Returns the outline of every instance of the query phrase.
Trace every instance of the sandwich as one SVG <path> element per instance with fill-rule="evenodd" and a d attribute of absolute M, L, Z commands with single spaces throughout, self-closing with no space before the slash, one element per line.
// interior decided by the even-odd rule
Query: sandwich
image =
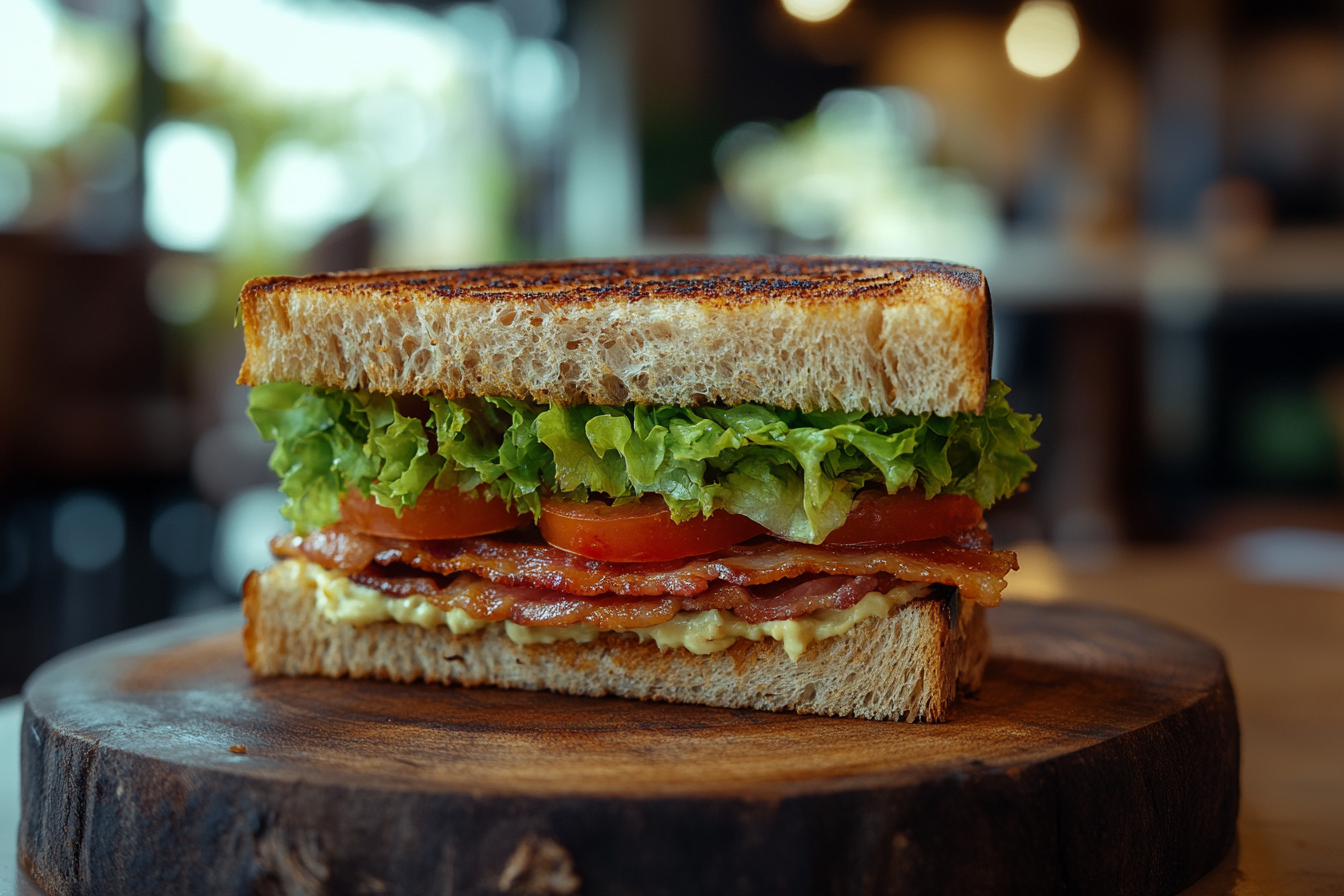
<path fill-rule="evenodd" d="M 293 533 L 273 540 L 274 566 L 248 575 L 243 590 L 246 660 L 258 675 L 321 675 L 480 685 L 881 719 L 943 721 L 957 696 L 978 689 L 989 650 L 983 610 L 996 604 L 1016 557 L 993 549 L 982 511 L 1025 486 L 1038 419 L 1012 411 L 1004 384 L 990 379 L 992 328 L 989 290 L 980 271 L 950 264 L 811 257 L 677 258 L 527 263 L 457 270 L 346 273 L 254 279 L 240 293 L 247 354 L 238 381 L 251 387 L 248 412 L 272 450 Z"/>

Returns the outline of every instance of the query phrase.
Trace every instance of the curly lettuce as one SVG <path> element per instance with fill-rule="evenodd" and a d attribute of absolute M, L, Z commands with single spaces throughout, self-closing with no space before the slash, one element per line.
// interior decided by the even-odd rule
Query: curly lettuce
<path fill-rule="evenodd" d="M 281 513 L 296 523 L 296 531 L 304 532 L 338 521 L 340 496 L 353 488 L 394 510 L 413 504 L 426 486 L 440 475 L 446 459 L 432 451 L 422 420 L 400 414 L 391 398 L 366 392 L 349 392 L 280 381 L 251 389 L 248 413 L 264 439 L 276 442 L 268 464 L 280 478 L 280 489 L 288 499 Z"/>
<path fill-rule="evenodd" d="M 1013 412 L 1006 399 L 1008 387 L 995 380 L 981 414 L 877 416 L 863 412 L 805 412 L 758 405 L 688 407 L 660 406 L 543 406 L 508 398 L 450 399 L 428 396 L 428 417 L 404 416 L 390 397 L 278 382 L 253 388 L 249 413 L 264 437 L 277 443 L 270 460 L 288 500 L 283 511 L 301 533 L 338 520 L 340 495 L 353 488 L 400 513 L 427 487 L 472 489 L 482 486 L 513 506 L 538 515 L 542 494 L 583 502 L 596 493 L 620 501 L 651 493 L 663 496 L 677 522 L 722 510 L 745 515 L 787 539 L 817 544 L 844 522 L 855 494 L 863 487 L 922 488 L 927 498 L 943 493 L 970 495 L 985 508 L 1014 492 L 1036 465 L 1026 453 L 1039 445 L 1032 437 L 1041 419 Z"/>

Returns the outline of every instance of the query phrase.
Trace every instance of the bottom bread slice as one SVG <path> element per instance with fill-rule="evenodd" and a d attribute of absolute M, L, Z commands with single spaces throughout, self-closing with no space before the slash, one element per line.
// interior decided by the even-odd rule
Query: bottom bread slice
<path fill-rule="evenodd" d="M 885 618 L 866 618 L 844 634 L 812 642 L 795 662 L 778 641 L 740 639 L 722 651 L 701 656 L 683 648 L 662 649 L 632 633 L 606 632 L 588 643 L 516 644 L 496 626 L 471 634 L 455 635 L 445 626 L 434 628 L 388 621 L 357 625 L 331 622 L 319 611 L 317 588 L 310 577 L 295 574 L 285 561 L 265 571 L 249 574 L 243 589 L 246 658 L 252 669 L 262 675 L 316 675 L 498 686 L 593 696 L 614 695 L 629 698 L 867 718 L 942 721 L 957 696 L 978 690 L 988 655 L 988 635 L 981 607 L 952 593 L 945 599 L 917 600 L 895 608 Z"/>

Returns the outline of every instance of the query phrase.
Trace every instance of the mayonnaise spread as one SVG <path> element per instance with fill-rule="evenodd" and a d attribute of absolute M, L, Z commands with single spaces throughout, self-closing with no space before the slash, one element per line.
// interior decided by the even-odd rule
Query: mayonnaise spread
<path fill-rule="evenodd" d="M 390 620 L 431 629 L 446 625 L 455 636 L 494 627 L 518 645 L 551 644 L 561 641 L 590 642 L 602 633 L 589 623 L 563 626 L 522 626 L 510 621 L 496 622 L 474 619 L 461 609 L 441 610 L 418 595 L 403 598 L 391 597 L 352 581 L 343 574 L 303 560 L 283 560 L 277 573 L 314 589 L 316 613 L 331 623 L 361 625 Z M 757 641 L 769 638 L 781 642 L 790 658 L 796 662 L 811 642 L 844 635 L 865 618 L 887 616 L 894 607 L 902 606 L 927 592 L 926 586 L 902 584 L 885 593 L 870 592 L 851 608 L 821 610 L 798 618 L 749 624 L 725 609 L 679 613 L 666 623 L 621 630 L 636 634 L 641 642 L 652 640 L 660 649 L 683 648 L 695 654 L 709 654 L 728 649 L 739 637 Z"/>

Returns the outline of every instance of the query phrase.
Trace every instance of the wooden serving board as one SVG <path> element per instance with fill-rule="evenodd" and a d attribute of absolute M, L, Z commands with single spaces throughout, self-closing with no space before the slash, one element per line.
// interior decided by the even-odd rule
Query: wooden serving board
<path fill-rule="evenodd" d="M 1076 607 L 1003 606 L 990 613 L 995 648 L 982 691 L 941 725 L 876 722 L 496 690 L 320 679 L 255 679 L 243 663 L 237 614 L 221 613 L 146 627 L 69 653 L 40 669 L 27 685 L 20 862 L 49 894 L 460 894 L 475 893 L 694 894 L 1176 893 L 1216 864 L 1232 844 L 1238 801 L 1239 737 L 1233 693 L 1219 652 L 1194 638 L 1128 615 Z"/>

